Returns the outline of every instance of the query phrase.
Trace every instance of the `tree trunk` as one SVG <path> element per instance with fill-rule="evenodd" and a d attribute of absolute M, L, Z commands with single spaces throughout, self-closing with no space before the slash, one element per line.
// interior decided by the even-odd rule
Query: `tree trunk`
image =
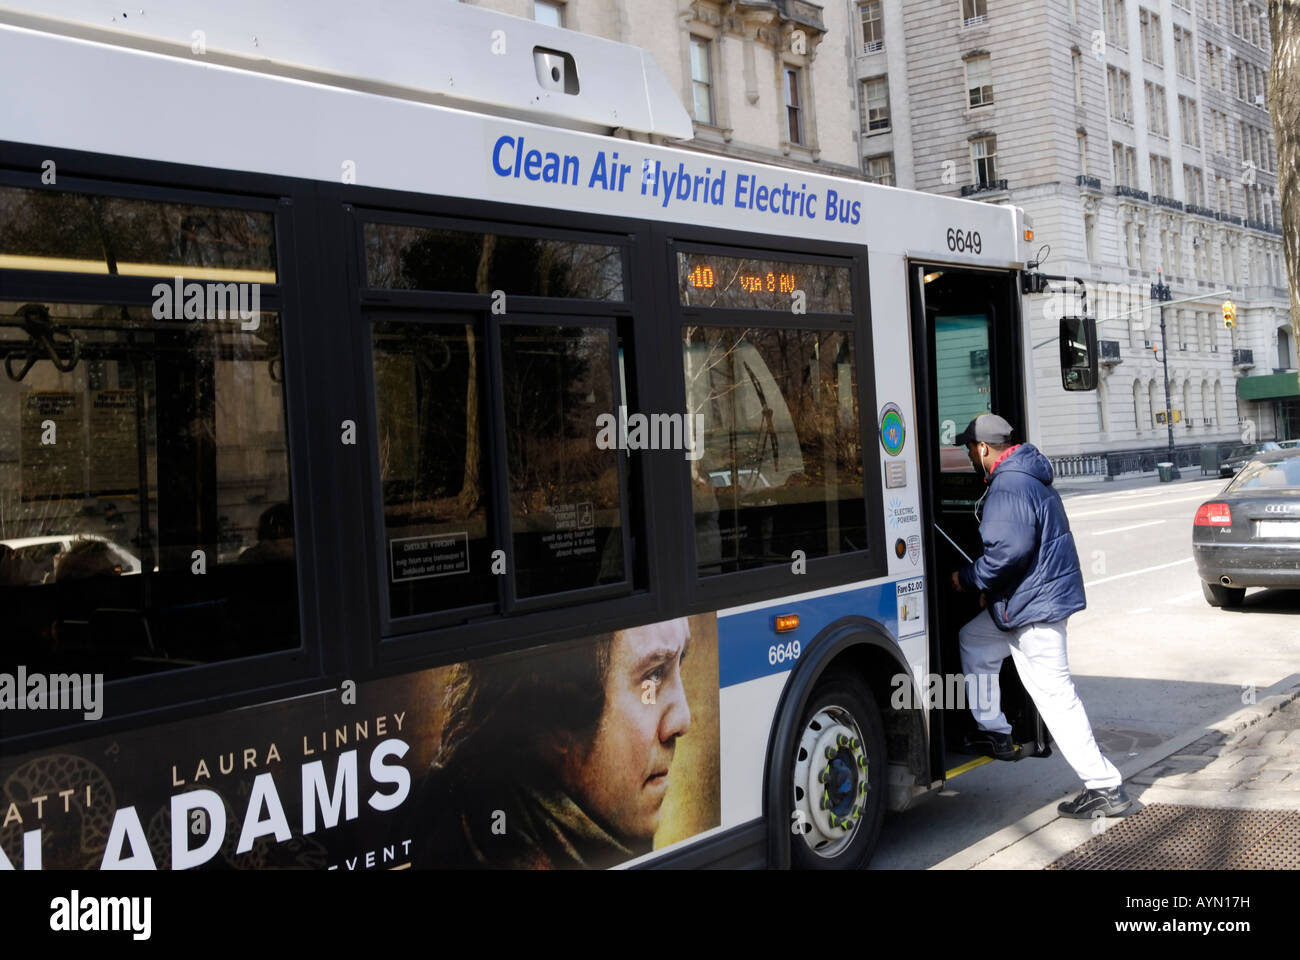
<path fill-rule="evenodd" d="M 1277 186 L 1281 199 L 1283 242 L 1289 285 L 1293 350 L 1300 351 L 1300 0 L 1269 0 L 1269 21 L 1273 52 L 1268 82 L 1271 115 L 1278 156 Z"/>
<path fill-rule="evenodd" d="M 466 396 L 466 433 L 465 464 L 462 485 L 458 498 L 462 510 L 468 515 L 476 510 L 481 499 L 480 419 L 478 385 L 477 339 L 473 323 L 465 325 L 468 351 L 467 356 L 468 370 Z M 483 239 L 483 245 L 476 273 L 476 290 L 480 293 L 489 294 L 490 277 L 496 242 L 496 235 L 486 234 Z"/>

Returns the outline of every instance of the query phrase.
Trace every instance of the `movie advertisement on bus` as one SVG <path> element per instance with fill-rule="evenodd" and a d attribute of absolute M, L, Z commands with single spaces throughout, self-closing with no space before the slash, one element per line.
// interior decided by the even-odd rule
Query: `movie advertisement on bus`
<path fill-rule="evenodd" d="M 0 766 L 4 815 L 0 833 L 0 869 L 205 869 L 604 868 L 622 865 L 720 825 L 719 673 L 716 616 L 708 614 L 649 624 L 538 648 L 357 684 L 344 682 L 330 691 L 6 758 Z"/>

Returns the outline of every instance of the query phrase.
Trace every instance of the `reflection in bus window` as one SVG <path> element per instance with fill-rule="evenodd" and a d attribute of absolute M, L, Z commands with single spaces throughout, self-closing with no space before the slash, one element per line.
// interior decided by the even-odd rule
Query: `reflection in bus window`
<path fill-rule="evenodd" d="M 509 295 L 620 301 L 625 299 L 622 249 L 616 246 L 572 241 L 367 222 L 364 227 L 367 284 L 374 288 L 413 289 L 485 294 L 498 289 Z"/>
<path fill-rule="evenodd" d="M 988 316 L 980 314 L 961 316 L 939 316 L 935 321 L 936 378 L 942 472 L 974 472 L 974 467 L 965 448 L 955 445 L 955 438 L 977 415 L 990 411 L 991 389 Z"/>
<path fill-rule="evenodd" d="M 683 355 L 688 413 L 704 416 L 703 456 L 692 467 L 698 572 L 711 574 L 789 562 L 795 549 L 812 559 L 866 548 L 863 475 L 853 337 L 843 331 L 687 327 L 684 331 Z"/>
<path fill-rule="evenodd" d="M 26 358 L 33 343 L 20 318 L 38 315 L 56 327 L 61 370 L 47 358 L 36 361 L 19 380 L 0 375 L 0 622 L 5 623 L 4 664 L 41 664 L 117 677 L 298 646 L 297 601 L 277 315 L 261 312 L 256 331 L 242 331 L 239 320 L 155 320 L 149 309 L 104 305 L 2 303 L 0 307 L 0 353 Z"/>
<path fill-rule="evenodd" d="M 510 511 L 515 559 L 516 594 L 521 598 L 626 581 L 618 451 L 597 446 L 597 417 L 616 414 L 610 330 L 598 327 L 503 325 L 501 333 L 502 372 Z"/>
<path fill-rule="evenodd" d="M 379 321 L 372 328 L 378 433 L 378 465 L 383 494 L 390 610 L 394 618 L 496 602 L 496 579 L 491 573 L 487 505 L 491 497 L 482 453 L 481 432 L 486 413 L 477 375 L 481 346 L 472 323 L 412 323 Z"/>
<path fill-rule="evenodd" d="M 194 205 L 65 192 L 50 187 L 37 190 L 0 186 L 0 268 L 131 276 L 169 277 L 183 273 L 187 280 L 217 280 L 277 283 L 273 220 L 270 212 Z"/>

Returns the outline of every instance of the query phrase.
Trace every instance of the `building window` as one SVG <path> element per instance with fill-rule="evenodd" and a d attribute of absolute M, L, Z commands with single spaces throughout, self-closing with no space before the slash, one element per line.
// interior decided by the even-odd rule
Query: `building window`
<path fill-rule="evenodd" d="M 1168 136 L 1165 88 L 1150 81 L 1145 81 L 1146 106 L 1149 132 L 1164 137 Z"/>
<path fill-rule="evenodd" d="M 997 182 L 996 155 L 996 136 L 989 136 L 975 139 L 971 141 L 971 152 L 973 183 L 977 186 L 984 188 L 990 187 Z"/>
<path fill-rule="evenodd" d="M 1076 104 L 1081 107 L 1084 103 L 1084 93 L 1082 73 L 1082 59 L 1080 51 L 1076 50 L 1072 52 L 1072 66 Z"/>
<path fill-rule="evenodd" d="M 1186 202 L 1200 206 L 1203 205 L 1203 177 L 1201 169 L 1188 165 L 1184 165 L 1184 173 Z"/>
<path fill-rule="evenodd" d="M 867 0 L 860 5 L 862 23 L 863 43 L 864 52 L 874 52 L 883 49 L 884 36 L 881 0 Z"/>
<path fill-rule="evenodd" d="M 1125 9 L 1125 0 L 1103 0 L 1103 22 L 1105 30 L 1105 35 L 1109 43 L 1122 50 L 1127 50 L 1127 25 Z"/>
<path fill-rule="evenodd" d="M 559 0 L 534 0 L 534 21 L 557 27 L 564 27 L 564 3 Z"/>
<path fill-rule="evenodd" d="M 1176 69 L 1179 75 L 1191 79 L 1195 78 L 1193 36 L 1191 32 L 1175 25 L 1174 32 Z"/>
<path fill-rule="evenodd" d="M 987 0 L 962 0 L 963 23 L 967 26 L 984 23 L 987 16 Z"/>
<path fill-rule="evenodd" d="M 1200 147 L 1199 128 L 1199 121 L 1196 101 L 1183 96 L 1179 96 L 1180 125 L 1182 142 L 1196 147 Z"/>
<path fill-rule="evenodd" d="M 1096 215 L 1085 213 L 1084 217 L 1085 239 L 1085 247 L 1087 259 L 1091 262 L 1096 261 L 1097 257 L 1096 242 Z"/>
<path fill-rule="evenodd" d="M 1111 118 L 1130 124 L 1133 111 L 1130 77 L 1129 73 L 1112 66 L 1107 68 L 1108 84 Z"/>
<path fill-rule="evenodd" d="M 1134 148 L 1125 146 L 1117 141 L 1112 143 L 1112 155 L 1115 183 L 1122 186 L 1137 187 L 1136 152 Z"/>
<path fill-rule="evenodd" d="M 866 178 L 873 183 L 890 186 L 895 186 L 894 162 L 892 154 L 885 154 L 866 158 Z"/>
<path fill-rule="evenodd" d="M 714 124 L 712 97 L 710 42 L 707 38 L 691 35 L 690 40 L 690 55 L 694 113 L 694 119 L 698 122 L 706 124 Z"/>
<path fill-rule="evenodd" d="M 991 58 L 988 54 L 970 58 L 966 62 L 967 83 L 969 106 L 973 108 L 991 104 L 993 100 L 993 93 L 991 67 Z"/>
<path fill-rule="evenodd" d="M 862 101 L 864 113 L 863 126 L 869 134 L 890 130 L 890 109 L 888 83 L 886 76 L 863 80 L 863 96 Z"/>
<path fill-rule="evenodd" d="M 1088 176 L 1088 161 L 1087 138 L 1086 132 L 1080 130 L 1077 134 L 1077 139 L 1080 175 Z"/>
<path fill-rule="evenodd" d="M 1172 183 L 1171 164 L 1169 159 L 1153 153 L 1150 157 L 1151 193 L 1164 197 L 1172 196 Z"/>
<path fill-rule="evenodd" d="M 1219 111 L 1211 109 L 1213 144 L 1216 152 L 1222 154 L 1226 153 L 1226 132 L 1225 115 Z"/>
<path fill-rule="evenodd" d="M 1162 66 L 1163 62 L 1160 31 L 1160 20 L 1159 16 L 1141 7 L 1140 12 L 1140 35 L 1143 58 L 1151 63 Z"/>
<path fill-rule="evenodd" d="M 801 72 L 800 68 L 787 66 L 784 70 L 785 103 L 789 142 L 793 144 L 804 144 L 802 121 Z"/>

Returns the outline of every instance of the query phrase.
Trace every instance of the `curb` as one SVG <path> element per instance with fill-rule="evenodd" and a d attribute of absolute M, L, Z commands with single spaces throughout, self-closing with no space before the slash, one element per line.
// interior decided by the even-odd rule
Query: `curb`
<path fill-rule="evenodd" d="M 1171 738 L 1118 768 L 1126 781 L 1208 734 L 1215 733 L 1230 735 L 1240 732 L 1269 717 L 1283 706 L 1300 698 L 1300 674 L 1293 674 L 1263 691 L 1266 695 L 1259 700 L 1220 719 Z M 1061 817 L 1056 809 L 1058 801 L 1052 801 L 992 835 L 928 868 L 932 870 L 964 870 L 973 868 L 1031 836 Z M 1078 845 L 1073 843 L 1059 851 L 1062 855 Z M 1142 795 L 1149 793 L 1150 787 Z"/>

